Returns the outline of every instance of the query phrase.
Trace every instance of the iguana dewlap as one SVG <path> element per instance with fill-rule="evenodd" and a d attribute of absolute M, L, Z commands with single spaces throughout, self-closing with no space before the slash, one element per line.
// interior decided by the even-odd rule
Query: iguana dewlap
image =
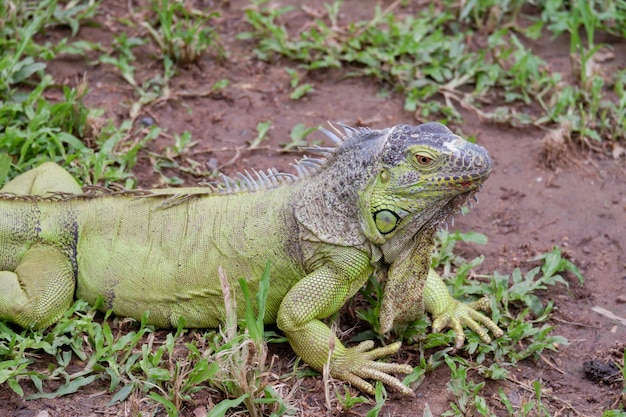
<path fill-rule="evenodd" d="M 494 323 L 476 310 L 489 307 L 484 300 L 469 306 L 452 299 L 440 278 L 429 268 L 434 235 L 438 228 L 476 193 L 491 171 L 491 160 L 486 150 L 455 135 L 441 124 L 431 123 L 418 126 L 401 125 L 381 130 L 344 128 L 345 138 L 325 131 L 338 145 L 334 148 L 310 148 L 323 156 L 319 159 L 306 158 L 296 164 L 298 177 L 271 170 L 224 179 L 223 185 L 204 188 L 176 188 L 147 191 L 83 191 L 67 172 L 50 162 L 17 177 L 0 190 L 0 319 L 26 327 L 45 327 L 57 321 L 76 296 L 93 304 L 100 295 L 106 300 L 104 308 L 138 320 L 148 310 L 150 323 L 163 327 L 175 326 L 183 316 L 188 327 L 218 327 L 225 313 L 217 270 L 221 265 L 235 289 L 239 278 L 244 276 L 253 292 L 268 260 L 271 266 L 265 323 L 277 323 L 298 355 L 313 368 L 321 372 L 330 355 L 330 375 L 348 382 L 368 393 L 375 392 L 369 380 L 379 380 L 408 395 L 413 392 L 390 374 L 412 372 L 410 365 L 376 362 L 378 358 L 398 351 L 400 343 L 374 349 L 371 341 L 347 349 L 321 320 L 336 312 L 374 273 L 386 284 L 380 318 L 382 331 L 389 331 L 394 324 L 414 320 L 426 310 L 433 316 L 434 330 L 451 327 L 457 332 L 456 346 L 464 342 L 463 324 L 468 326 L 489 342 L 484 326 L 497 336 L 503 333 Z M 241 292 L 236 293 L 239 315 L 245 308 Z"/>

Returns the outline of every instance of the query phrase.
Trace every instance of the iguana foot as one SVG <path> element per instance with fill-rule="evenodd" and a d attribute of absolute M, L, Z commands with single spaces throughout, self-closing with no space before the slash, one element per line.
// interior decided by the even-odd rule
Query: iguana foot
<path fill-rule="evenodd" d="M 466 304 L 450 298 L 451 302 L 447 309 L 442 314 L 433 314 L 433 332 L 439 332 L 445 328 L 450 328 L 456 333 L 455 342 L 455 349 L 461 349 L 465 340 L 463 325 L 474 331 L 484 342 L 490 343 L 491 339 L 484 327 L 491 331 L 496 338 L 502 336 L 504 332 L 490 319 L 477 310 L 490 311 L 489 299 L 485 297 L 472 303 Z"/>
<path fill-rule="evenodd" d="M 339 359 L 334 362 L 330 372 L 333 377 L 350 383 L 356 388 L 371 395 L 375 395 L 375 389 L 373 385 L 365 380 L 367 379 L 380 381 L 384 384 L 393 388 L 404 395 L 414 395 L 413 391 L 405 385 L 398 379 L 390 375 L 390 373 L 410 374 L 414 370 L 410 365 L 379 362 L 375 360 L 395 353 L 400 349 L 401 343 L 397 342 L 383 347 L 372 349 L 374 345 L 373 341 L 369 340 L 363 342 L 356 346 L 351 348 L 346 348 L 345 354 Z"/>
<path fill-rule="evenodd" d="M 496 338 L 503 335 L 503 331 L 490 319 L 477 310 L 490 311 L 489 299 L 486 297 L 474 302 L 466 304 L 454 299 L 450 294 L 446 286 L 436 272 L 431 269 L 426 282 L 424 292 L 424 298 L 426 309 L 431 315 L 433 321 L 432 332 L 438 332 L 445 328 L 451 328 L 456 333 L 455 344 L 455 349 L 461 348 L 465 340 L 465 336 L 463 328 L 465 326 L 476 332 L 481 339 L 486 343 L 490 343 L 491 339 L 488 334 L 486 328 L 491 331 Z"/>

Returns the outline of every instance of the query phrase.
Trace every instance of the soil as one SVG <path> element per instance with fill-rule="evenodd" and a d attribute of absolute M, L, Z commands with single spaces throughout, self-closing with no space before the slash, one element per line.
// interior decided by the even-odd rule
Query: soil
<path fill-rule="evenodd" d="M 543 301 L 553 301 L 556 307 L 550 323 L 556 334 L 566 337 L 570 343 L 545 352 L 539 361 L 526 360 L 511 368 L 511 378 L 506 381 L 490 381 L 472 372 L 467 377 L 475 382 L 486 381 L 482 395 L 493 405 L 500 389 L 520 405 L 535 398 L 534 393 L 523 388 L 538 379 L 546 389 L 543 400 L 552 416 L 600 416 L 604 410 L 618 407 L 621 384 L 607 384 L 602 377 L 612 360 L 619 363 L 626 341 L 626 326 L 593 310 L 598 306 L 626 319 L 626 180 L 624 159 L 614 159 L 609 152 L 591 151 L 571 143 L 552 160 L 549 168 L 545 162 L 545 130 L 530 127 L 514 128 L 482 121 L 473 113 L 465 112 L 463 124 L 449 126 L 465 136 L 472 135 L 491 152 L 495 167 L 480 195 L 480 203 L 467 215 L 456 219 L 455 230 L 481 232 L 489 238 L 487 246 L 464 245 L 460 253 L 468 259 L 483 253 L 485 261 L 475 272 L 489 274 L 495 270 L 508 275 L 516 266 L 528 271 L 532 258 L 559 245 L 586 277 L 582 289 L 570 275 L 570 289 L 559 286 L 540 293 Z M 219 34 L 230 55 L 224 60 L 209 52 L 196 64 L 179 69 L 171 82 L 170 97 L 144 108 L 136 120 L 138 130 L 141 118 L 150 118 L 165 131 L 142 152 L 133 171 L 141 188 L 164 185 L 153 169 L 154 154 L 163 154 L 174 136 L 189 131 L 197 143 L 184 158 L 202 163 L 194 169 L 207 173 L 216 167 L 228 175 L 247 168 L 277 168 L 291 173 L 290 161 L 299 156 L 281 151 L 280 145 L 289 141 L 289 131 L 300 122 L 309 127 L 325 124 L 327 120 L 381 129 L 398 123 L 417 124 L 415 115 L 403 110 L 403 97 L 394 94 L 380 95 L 383 86 L 370 79 L 344 77 L 346 70 L 318 71 L 304 75 L 302 82 L 312 83 L 314 91 L 299 101 L 290 100 L 290 78 L 284 68 L 299 69 L 296 63 L 279 60 L 268 64 L 255 58 L 253 44 L 235 40 L 235 35 L 248 29 L 243 12 L 248 1 L 234 1 L 204 5 L 220 9 Z M 129 107 L 138 97 L 113 67 L 95 63 L 95 52 L 85 58 L 59 57 L 47 65 L 57 84 L 74 86 L 85 75 L 90 89 L 85 101 L 89 107 L 105 109 L 104 117 L 117 123 L 128 118 Z M 105 408 L 112 395 L 106 391 L 107 381 L 56 400 L 23 400 L 6 385 L 0 386 L 0 416 L 127 416 L 143 408 L 140 397 L 126 403 Z M 428 375 L 412 399 L 391 393 L 381 415 L 406 416 L 422 415 L 427 405 L 435 416 L 446 410 L 452 397 L 448 392 L 449 372 L 444 365 Z M 140 27 L 129 29 L 118 18 L 128 15 L 127 0 L 110 0 L 102 3 L 92 25 L 83 25 L 76 38 L 110 45 L 114 35 L 130 30 L 132 35 L 146 36 Z M 321 415 L 326 413 L 320 377 L 306 377 L 296 390 L 301 415 Z M 569 76 L 568 40 L 546 38 L 531 45 L 557 70 Z M 137 80 L 148 80 L 161 71 L 156 49 L 150 45 L 136 49 Z M 273 372 L 289 372 L 295 354 L 285 345 L 271 348 L 278 357 Z M 270 120 L 272 125 L 267 138 L 258 149 L 248 150 L 248 142 L 255 138 L 257 123 Z M 626 43 L 611 40 L 615 59 L 604 64 L 622 68 L 626 65 Z M 380 1 L 346 1 L 343 10 L 358 10 L 364 19 Z M 181 416 L 197 416 L 211 407 L 206 396 L 198 395 L 195 404 L 182 410 Z M 71 34 L 67 28 L 54 28 L 40 35 L 41 40 L 56 41 Z M 219 94 L 201 95 L 220 79 L 228 78 L 231 84 Z M 291 16 L 290 25 L 295 27 L 313 18 L 300 9 Z M 206 179 L 172 169 L 166 173 L 182 177 L 187 185 Z M 345 415 L 365 415 L 372 405 L 357 406 Z M 47 92 L 47 98 L 63 97 L 60 89 Z M 507 415 L 504 409 L 494 408 L 497 415 Z M 316 139 L 323 140 L 322 134 L 314 134 Z"/>

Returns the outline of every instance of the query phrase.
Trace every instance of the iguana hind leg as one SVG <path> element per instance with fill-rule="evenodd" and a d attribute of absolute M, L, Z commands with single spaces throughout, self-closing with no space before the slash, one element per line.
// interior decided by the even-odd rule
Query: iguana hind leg
<path fill-rule="evenodd" d="M 34 244 L 23 255 L 14 271 L 0 271 L 0 319 L 10 321 L 26 328 L 45 328 L 58 320 L 71 304 L 74 296 L 75 280 L 72 264 L 68 256 L 57 247 L 41 244 Z M 0 192 L 21 195 L 38 195 L 45 196 L 55 192 L 82 193 L 81 188 L 68 172 L 55 163 L 45 163 L 20 175 L 5 185 Z"/>
<path fill-rule="evenodd" d="M 0 319 L 11 321 L 25 328 L 42 328 L 50 325 L 57 321 L 70 306 L 74 297 L 75 278 L 70 260 L 65 253 L 55 247 L 46 245 L 35 245 L 26 251 L 15 271 L 0 271 Z"/>
<path fill-rule="evenodd" d="M 74 193 L 82 193 L 82 189 L 73 177 L 64 169 L 55 163 L 47 162 L 18 176 L 5 185 L 0 191 L 3 193 L 10 193 L 18 195 L 38 195 L 45 196 L 55 192 Z"/>

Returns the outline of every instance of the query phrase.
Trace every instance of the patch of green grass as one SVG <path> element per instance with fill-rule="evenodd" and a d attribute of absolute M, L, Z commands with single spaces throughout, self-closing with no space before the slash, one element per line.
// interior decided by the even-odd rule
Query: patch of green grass
<path fill-rule="evenodd" d="M 136 80 L 134 49 L 145 46 L 149 40 L 121 33 L 114 38 L 111 51 L 101 55 L 99 61 L 114 66 L 127 83 L 135 89 L 137 99 L 129 104 L 129 119 L 118 126 L 102 119 L 102 111 L 87 108 L 82 102 L 88 91 L 87 81 L 83 80 L 74 88 L 63 86 L 64 100 L 51 102 L 44 98 L 48 90 L 59 88 L 46 72 L 46 62 L 60 53 L 81 55 L 90 50 L 105 50 L 99 45 L 64 38 L 54 45 L 40 45 L 33 39 L 43 28 L 68 26 L 73 36 L 78 30 L 82 20 L 93 17 L 99 3 L 91 0 L 70 2 L 62 5 L 55 1 L 33 2 L 18 1 L 2 3 L 0 23 L 0 47 L 4 52 L 0 62 L 0 158 L 10 163 L 2 168 L 0 186 L 16 175 L 47 161 L 53 161 L 62 164 L 77 178 L 85 183 L 99 183 L 120 182 L 130 189 L 135 185 L 129 170 L 136 164 L 139 153 L 147 143 L 162 132 L 156 127 L 145 130 L 134 127 L 133 120 L 138 117 L 145 106 L 170 97 L 169 81 L 174 74 L 173 60 L 180 57 L 163 54 L 163 73 L 144 81 Z M 188 47 L 195 53 L 201 53 L 210 45 L 215 46 L 217 41 L 211 27 L 206 25 L 208 19 L 215 18 L 216 14 L 204 14 L 192 9 L 185 15 L 181 4 L 175 2 L 163 9 L 154 1 L 154 10 L 161 12 L 160 19 L 172 19 L 172 26 L 161 26 L 161 30 L 169 30 L 161 40 L 183 48 L 184 53 Z M 180 44 L 179 38 L 189 42 Z"/>
<path fill-rule="evenodd" d="M 163 0 L 152 0 L 149 7 L 140 7 L 131 11 L 131 18 L 121 20 L 134 35 L 130 36 L 124 31 L 115 36 L 111 48 L 98 57 L 101 63 L 113 66 L 127 83 L 135 89 L 135 98 L 129 105 L 129 116 L 133 121 L 149 106 L 180 97 L 170 89 L 170 81 L 177 73 L 179 67 L 197 63 L 208 50 L 215 50 L 218 58 L 227 57 L 227 52 L 220 43 L 213 22 L 220 17 L 219 13 L 198 10 L 183 2 L 175 2 Z M 143 79 L 137 79 L 135 63 L 137 59 L 134 50 L 141 48 L 144 52 L 150 52 L 152 46 L 156 46 L 160 53 L 160 71 L 152 71 Z M 208 95 L 224 87 L 228 80 L 221 80 L 207 93 L 183 93 L 183 96 Z M 143 28 L 145 32 L 137 34 L 137 27 Z M 153 20 L 145 17 L 154 16 Z"/>
<path fill-rule="evenodd" d="M 65 89 L 66 101 L 59 103 L 50 103 L 41 97 L 43 91 L 52 84 L 52 78 L 45 76 L 38 86 L 22 101 L 5 102 L 0 109 L 0 124 L 4 127 L 0 133 L 0 148 L 9 155 L 14 156 L 14 168 L 19 171 L 23 171 L 43 161 L 64 161 L 68 159 L 68 154 L 77 157 L 81 151 L 85 149 L 85 145 L 76 137 L 87 128 L 87 119 L 90 113 L 82 104 L 82 95 L 75 90 L 71 89 Z"/>
<path fill-rule="evenodd" d="M 34 36 L 44 28 L 61 25 L 68 25 L 74 34 L 79 27 L 81 19 L 92 17 L 98 3 L 93 1 L 75 2 L 59 5 L 56 1 L 32 2 L 15 1 L 1 4 L 6 13 L 0 24 L 0 47 L 4 52 L 0 60 L 0 153 L 6 164 L 3 169 L 0 186 L 16 175 L 47 161 L 61 163 L 77 178 L 86 183 L 126 182 L 127 187 L 133 185 L 129 170 L 136 164 L 138 151 L 150 140 L 154 138 L 155 131 L 144 133 L 132 131 L 132 124 L 124 123 L 118 127 L 103 121 L 101 111 L 87 108 L 82 101 L 89 91 L 86 80 L 80 81 L 76 87 L 62 86 L 63 98 L 53 103 L 45 98 L 47 91 L 60 88 L 46 72 L 46 61 L 54 58 L 58 53 L 83 55 L 87 50 L 100 48 L 96 45 L 79 41 L 71 43 L 67 37 L 54 47 L 42 47 L 35 42 Z"/>
<path fill-rule="evenodd" d="M 163 57 L 167 57 L 177 64 L 186 65 L 197 62 L 203 53 L 212 48 L 217 51 L 219 57 L 225 56 L 226 52 L 220 43 L 215 29 L 210 23 L 221 15 L 217 12 L 201 11 L 193 8 L 184 2 L 161 0 L 151 0 L 150 10 L 158 16 L 155 22 L 141 21 L 140 25 L 144 27 L 158 46 Z"/>
<path fill-rule="evenodd" d="M 569 126 L 569 137 L 591 146 L 604 140 L 622 140 L 626 136 L 622 70 L 614 75 L 606 73 L 596 60 L 601 46 L 594 44 L 597 32 L 607 32 L 623 38 L 626 25 L 626 6 L 621 2 L 578 1 L 575 8 L 560 0 L 549 0 L 537 3 L 538 18 L 521 13 L 523 1 L 496 2 L 489 0 L 473 0 L 460 5 L 453 1 L 431 4 L 416 14 L 406 13 L 395 3 L 385 11 L 377 8 L 371 20 L 339 22 L 338 15 L 342 2 L 326 4 L 326 16 L 314 19 L 299 30 L 289 31 L 284 24 L 297 9 L 293 7 L 265 7 L 258 1 L 245 12 L 252 30 L 239 34 L 239 39 L 255 40 L 257 57 L 272 62 L 279 55 L 299 63 L 301 68 L 312 71 L 328 68 L 345 68 L 345 76 L 368 76 L 379 80 L 405 96 L 405 110 L 414 112 L 419 120 L 461 121 L 459 106 L 474 111 L 484 118 L 514 125 Z M 564 81 L 570 75 L 554 72 L 528 45 L 528 38 L 538 38 L 546 26 L 555 36 L 566 34 L 570 37 L 572 60 L 578 63 L 578 83 L 568 85 Z M 488 48 L 475 48 L 467 41 L 486 36 Z M 522 29 L 521 22 L 535 23 Z M 531 106 L 521 111 L 520 103 Z"/>
<path fill-rule="evenodd" d="M 468 302 L 484 296 L 490 297 L 491 317 L 506 333 L 494 342 L 486 344 L 474 332 L 465 331 L 466 341 L 463 350 L 471 359 L 451 355 L 451 347 L 454 343 L 454 332 L 430 333 L 428 317 L 423 318 L 396 332 L 401 338 L 417 344 L 421 360 L 413 373 L 405 378 L 404 384 L 419 385 L 426 373 L 446 362 L 453 376 L 448 389 L 455 396 L 446 415 L 493 415 L 493 408 L 480 394 L 485 382 L 475 383 L 468 379 L 468 371 L 479 373 L 482 379 L 487 378 L 496 380 L 507 379 L 509 375 L 508 368 L 520 361 L 529 358 L 538 359 L 545 350 L 555 350 L 568 343 L 564 337 L 553 334 L 554 327 L 547 323 L 553 309 L 552 302 L 542 303 L 540 293 L 556 285 L 570 286 L 561 274 L 570 272 L 582 286 L 583 278 L 577 268 L 556 248 L 531 260 L 540 264 L 524 273 L 516 268 L 511 275 L 504 275 L 497 272 L 490 276 L 475 276 L 470 272 L 482 263 L 482 257 L 467 261 L 454 253 L 455 244 L 460 241 L 485 244 L 486 237 L 476 232 L 463 233 L 442 231 L 438 236 L 436 248 L 431 265 L 440 270 L 453 297 Z M 355 341 L 377 337 L 385 342 L 388 336 L 377 334 L 379 310 L 383 292 L 382 285 L 372 278 L 362 292 L 369 304 L 368 308 L 357 310 L 357 316 L 370 324 L 372 328 L 353 337 Z M 541 397 L 541 386 L 532 388 L 540 391 L 529 410 L 545 410 Z M 435 348 L 442 349 L 433 353 L 426 359 L 425 350 Z"/>
<path fill-rule="evenodd" d="M 472 79 L 479 57 L 467 53 L 462 34 L 446 34 L 443 30 L 445 23 L 453 19 L 453 15 L 447 12 L 439 13 L 421 13 L 416 17 L 409 16 L 404 19 L 397 19 L 395 15 L 377 9 L 376 16 L 370 21 L 352 23 L 344 27 L 337 26 L 336 14 L 329 11 L 331 26 L 321 19 L 317 19 L 297 36 L 290 35 L 282 23 L 283 16 L 292 11 L 291 7 L 265 9 L 250 8 L 245 13 L 254 31 L 239 34 L 239 39 L 258 39 L 257 55 L 263 60 L 272 60 L 275 55 L 281 55 L 301 63 L 301 67 L 309 71 L 325 68 L 339 68 L 345 66 L 354 74 L 372 76 L 391 84 L 398 90 L 406 94 L 405 109 L 414 111 L 435 94 L 453 90 L 468 83 Z M 338 2 L 327 10 L 338 10 Z M 446 111 L 438 105 L 435 110 Z"/>

